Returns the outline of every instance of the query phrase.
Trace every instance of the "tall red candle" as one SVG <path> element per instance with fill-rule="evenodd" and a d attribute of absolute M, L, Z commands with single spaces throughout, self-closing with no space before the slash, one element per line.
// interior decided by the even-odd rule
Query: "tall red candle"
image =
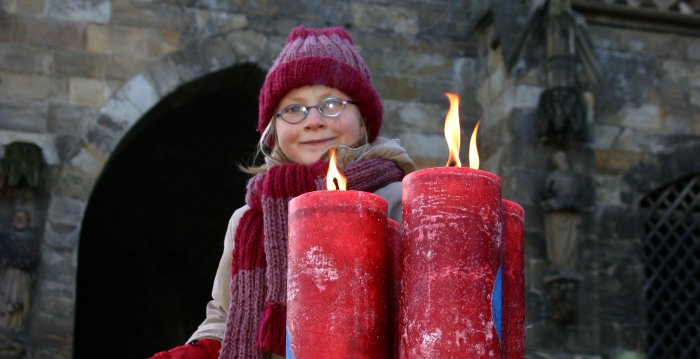
<path fill-rule="evenodd" d="M 380 197 L 371 193 L 356 191 L 315 191 L 294 198 L 289 202 L 287 308 L 287 358 L 386 358 L 388 343 L 386 339 L 387 322 L 386 285 L 385 280 L 387 265 L 386 243 L 387 221 L 387 203 Z"/>
<path fill-rule="evenodd" d="M 403 180 L 401 313 L 400 322 L 400 358 L 499 358 L 500 344 L 492 310 L 494 289 L 500 264 L 500 243 L 502 227 L 501 202 L 501 178 L 489 172 L 467 168 L 448 167 L 423 169 L 407 175 Z"/>
<path fill-rule="evenodd" d="M 524 292 L 524 212 L 522 207 L 514 202 L 505 199 L 502 202 L 503 218 L 502 265 L 503 269 L 502 284 L 502 292 L 503 302 L 502 311 L 503 359 L 521 359 L 525 357 L 525 342 L 524 309 L 525 301 Z"/>
<path fill-rule="evenodd" d="M 398 358 L 399 341 L 398 330 L 399 321 L 401 268 L 401 235 L 399 223 L 389 218 L 388 220 L 387 239 L 388 253 L 387 251 L 388 267 L 387 271 L 388 283 L 387 291 L 388 295 L 388 339 L 390 342 L 390 358 Z"/>

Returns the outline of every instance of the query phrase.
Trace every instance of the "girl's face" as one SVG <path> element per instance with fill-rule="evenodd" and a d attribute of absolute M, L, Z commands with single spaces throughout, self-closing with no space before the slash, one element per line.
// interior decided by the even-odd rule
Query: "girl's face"
<path fill-rule="evenodd" d="M 276 129 L 276 144 L 289 160 L 301 164 L 310 164 L 318 161 L 329 148 L 338 145 L 353 146 L 365 136 L 365 130 L 359 110 L 355 104 L 347 104 L 344 109 L 337 117 L 329 118 L 320 114 L 317 108 L 309 108 L 308 116 L 299 123 L 291 124 L 278 117 L 274 118 Z M 322 85 L 316 85 L 302 87 L 291 91 L 281 99 L 276 111 L 277 113 L 291 105 L 314 106 L 326 98 L 333 97 L 342 100 L 352 100 L 349 96 L 340 90 Z"/>

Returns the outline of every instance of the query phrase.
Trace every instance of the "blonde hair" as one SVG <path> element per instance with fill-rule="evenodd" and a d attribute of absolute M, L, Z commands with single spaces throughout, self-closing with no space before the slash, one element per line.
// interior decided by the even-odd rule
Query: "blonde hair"
<path fill-rule="evenodd" d="M 257 148 L 252 165 L 239 165 L 239 169 L 244 172 L 250 174 L 257 174 L 266 172 L 269 167 L 275 164 L 284 163 L 289 163 L 294 162 L 286 156 L 277 143 L 276 122 L 274 117 L 262 133 L 258 143 Z M 356 148 L 369 143 L 369 140 L 364 117 L 361 117 L 360 121 L 363 131 L 363 137 L 350 147 Z M 253 164 L 262 156 L 264 157 L 264 163 L 260 165 Z M 273 143 L 272 149 L 266 144 Z"/>

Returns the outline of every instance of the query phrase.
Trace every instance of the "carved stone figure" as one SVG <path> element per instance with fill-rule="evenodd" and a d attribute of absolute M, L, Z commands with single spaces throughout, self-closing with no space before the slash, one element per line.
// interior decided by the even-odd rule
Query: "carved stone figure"
<path fill-rule="evenodd" d="M 545 213 L 545 236 L 547 248 L 547 255 L 551 265 L 550 270 L 558 272 L 570 272 L 575 275 L 576 270 L 579 245 L 578 232 L 580 225 L 579 205 L 580 189 L 577 177 L 571 170 L 564 152 L 558 151 L 551 157 L 555 168 L 546 178 L 544 194 L 540 204 Z"/>
<path fill-rule="evenodd" d="M 29 230 L 29 213 L 24 209 L 15 210 L 10 228 L 1 232 L 0 235 L 0 329 L 14 331 L 22 331 L 24 327 L 29 308 L 32 274 L 39 264 L 39 248 L 37 239 L 34 233 Z"/>

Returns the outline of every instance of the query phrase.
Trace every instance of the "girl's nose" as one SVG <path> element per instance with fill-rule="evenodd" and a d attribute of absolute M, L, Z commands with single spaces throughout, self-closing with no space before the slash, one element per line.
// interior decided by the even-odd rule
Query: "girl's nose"
<path fill-rule="evenodd" d="M 326 126 L 325 118 L 318 110 L 317 108 L 311 108 L 305 121 L 305 127 L 311 129 L 322 127 Z"/>

